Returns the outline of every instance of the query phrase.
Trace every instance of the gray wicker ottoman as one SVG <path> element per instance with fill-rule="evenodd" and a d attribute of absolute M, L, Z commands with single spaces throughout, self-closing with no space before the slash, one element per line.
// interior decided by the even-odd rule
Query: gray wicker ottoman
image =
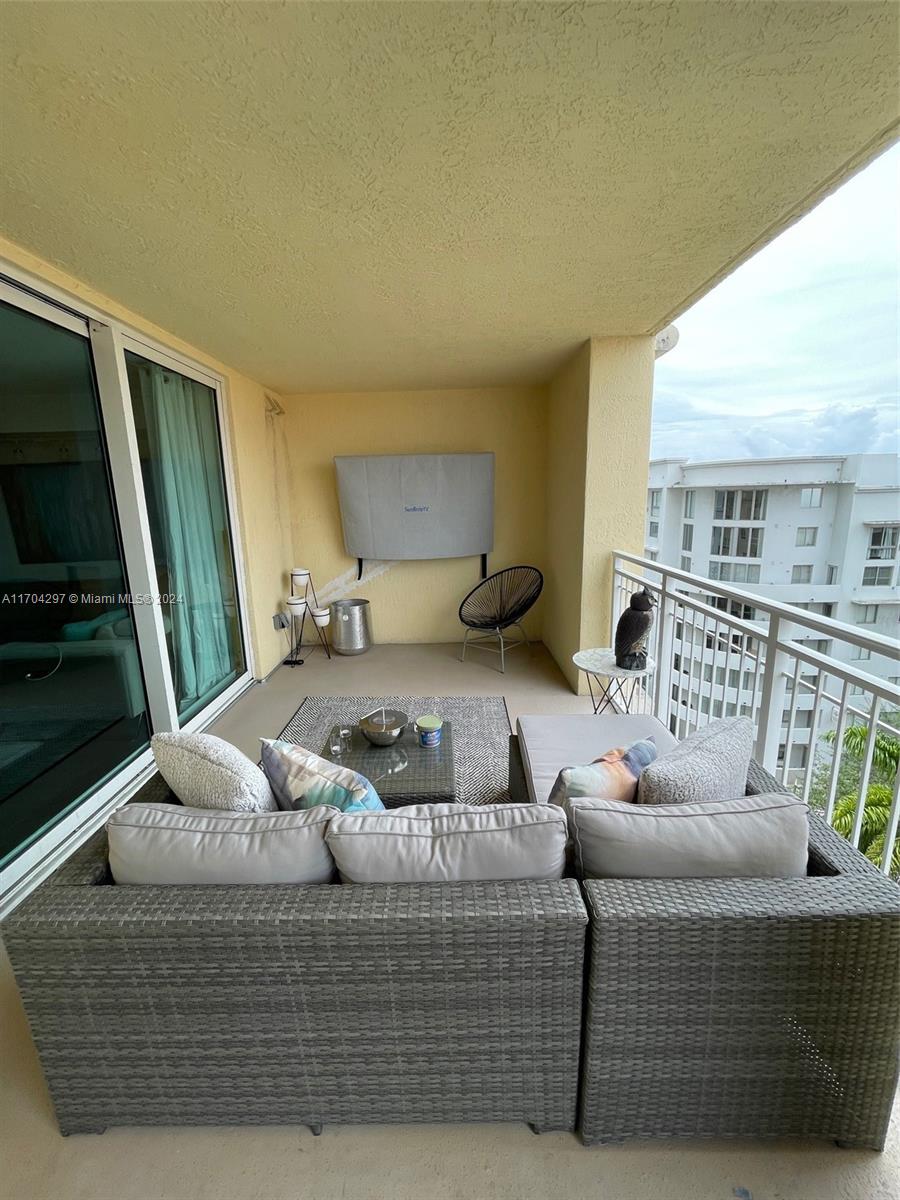
<path fill-rule="evenodd" d="M 318 1131 L 324 1123 L 522 1121 L 540 1129 L 575 1129 L 587 914 L 576 881 L 357 886 L 111 887 L 103 834 L 80 851 L 4 922 L 3 934 L 63 1134 L 96 1131 L 115 1125 L 303 1123 Z"/>

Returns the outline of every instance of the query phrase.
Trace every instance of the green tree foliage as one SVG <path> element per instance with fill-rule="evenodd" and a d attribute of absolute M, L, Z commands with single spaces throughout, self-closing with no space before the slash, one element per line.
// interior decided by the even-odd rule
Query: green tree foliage
<path fill-rule="evenodd" d="M 881 866 L 884 853 L 885 836 L 890 815 L 894 783 L 900 764 L 900 737 L 884 731 L 877 731 L 860 833 L 859 849 L 875 864 Z M 832 824 L 837 831 L 849 839 L 855 822 L 862 771 L 869 731 L 867 725 L 852 725 L 845 730 L 835 793 L 837 798 L 832 815 Z M 810 803 L 815 808 L 824 809 L 828 795 L 833 755 L 820 756 L 814 767 L 810 790 Z M 890 874 L 895 878 L 900 877 L 900 837 L 893 847 Z M 896 726 L 900 714 L 891 711 L 882 717 L 887 723 Z M 834 732 L 828 732 L 822 740 L 833 745 L 835 738 Z"/>
<path fill-rule="evenodd" d="M 890 814 L 892 799 L 892 790 L 883 784 L 873 784 L 868 787 L 860 834 L 859 849 L 876 865 L 881 866 L 884 850 L 885 834 Z M 857 810 L 857 795 L 844 795 L 836 804 L 832 818 L 833 827 L 846 838 L 850 839 Z M 894 877 L 900 876 L 900 837 L 893 847 L 890 874 Z"/>

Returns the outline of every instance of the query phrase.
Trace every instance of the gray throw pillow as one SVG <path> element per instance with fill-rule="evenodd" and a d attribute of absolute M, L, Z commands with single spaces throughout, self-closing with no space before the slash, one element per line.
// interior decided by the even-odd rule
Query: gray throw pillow
<path fill-rule="evenodd" d="M 700 729 L 646 767 L 641 774 L 638 789 L 638 803 L 648 805 L 690 803 L 725 800 L 744 795 L 754 738 L 754 726 L 748 717 L 737 717 L 714 721 Z"/>
<path fill-rule="evenodd" d="M 278 803 L 263 771 L 233 745 L 213 735 L 198 733 L 171 732 L 155 734 L 151 739 L 151 747 L 158 770 L 181 803 L 190 807 L 238 811 L 277 811 Z"/>

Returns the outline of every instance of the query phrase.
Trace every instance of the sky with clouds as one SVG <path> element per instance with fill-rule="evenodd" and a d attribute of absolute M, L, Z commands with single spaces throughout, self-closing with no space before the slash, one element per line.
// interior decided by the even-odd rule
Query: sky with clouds
<path fill-rule="evenodd" d="M 656 362 L 651 457 L 707 459 L 900 451 L 898 396 L 898 329 L 900 325 L 900 146 L 894 146 L 734 272 L 676 321 L 680 336 L 678 346 Z"/>

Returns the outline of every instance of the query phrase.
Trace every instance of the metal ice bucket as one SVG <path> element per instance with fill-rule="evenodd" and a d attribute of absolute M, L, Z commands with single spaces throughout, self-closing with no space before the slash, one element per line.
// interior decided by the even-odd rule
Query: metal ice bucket
<path fill-rule="evenodd" d="M 365 599 L 347 599 L 335 601 L 331 605 L 331 642 L 333 650 L 342 655 L 354 655 L 363 653 L 371 647 L 371 635 L 369 621 L 369 601 Z"/>

